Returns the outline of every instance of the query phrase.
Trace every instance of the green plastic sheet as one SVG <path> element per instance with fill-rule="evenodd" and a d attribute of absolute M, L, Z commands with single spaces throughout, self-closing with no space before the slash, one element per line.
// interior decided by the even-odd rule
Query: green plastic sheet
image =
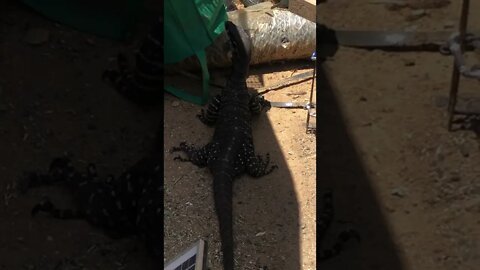
<path fill-rule="evenodd" d="M 185 100 L 201 105 L 205 104 L 209 96 L 209 74 L 206 59 L 205 50 L 225 29 L 225 24 L 227 17 L 225 6 L 223 0 L 164 0 L 164 60 L 165 64 L 173 64 L 193 55 L 197 56 L 202 68 L 203 90 L 201 95 L 195 95 L 171 86 L 165 85 L 165 90 Z"/>

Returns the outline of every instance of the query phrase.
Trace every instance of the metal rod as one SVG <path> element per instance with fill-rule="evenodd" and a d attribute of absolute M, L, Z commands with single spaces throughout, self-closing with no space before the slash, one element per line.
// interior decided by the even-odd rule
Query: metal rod
<path fill-rule="evenodd" d="M 303 73 L 295 75 L 289 78 L 283 80 L 279 83 L 275 84 L 275 85 L 258 89 L 259 92 L 258 95 L 263 95 L 271 91 L 278 90 L 281 88 L 287 87 L 292 85 L 301 83 L 310 80 L 312 76 L 315 76 L 309 71 Z"/>
<path fill-rule="evenodd" d="M 313 74 L 311 90 L 309 101 L 309 104 L 312 104 L 314 89 L 316 74 L 316 66 L 317 64 L 315 59 L 314 64 Z M 310 107 L 307 112 L 306 130 L 306 133 L 310 132 L 309 131 L 310 112 Z"/>
<path fill-rule="evenodd" d="M 451 131 L 452 129 L 452 122 L 455 112 L 455 108 L 457 101 L 457 97 L 459 85 L 460 77 L 460 72 L 456 66 L 456 60 L 454 59 L 453 69 L 451 82 L 449 102 L 448 109 L 448 130 Z M 467 26 L 468 22 L 469 0 L 463 0 L 462 7 L 460 24 L 459 29 L 460 33 L 459 36 L 459 40 L 461 53 L 465 52 L 464 51 L 466 31 Z"/>

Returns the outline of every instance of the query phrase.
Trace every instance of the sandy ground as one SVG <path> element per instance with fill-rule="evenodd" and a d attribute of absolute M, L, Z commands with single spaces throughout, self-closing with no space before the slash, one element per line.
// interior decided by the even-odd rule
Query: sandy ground
<path fill-rule="evenodd" d="M 453 58 L 438 53 L 369 51 L 349 48 L 340 48 L 335 56 L 324 64 L 318 93 L 319 107 L 319 127 L 318 142 L 320 146 L 318 154 L 319 166 L 317 170 L 320 188 L 334 188 L 338 221 L 348 221 L 350 227 L 357 229 L 363 238 L 360 245 L 349 245 L 345 253 L 321 266 L 325 269 L 462 269 L 477 269 L 479 264 L 480 222 L 480 187 L 478 180 L 479 142 L 474 133 L 466 131 L 447 132 L 446 107 L 435 101 L 439 96 L 448 96 Z M 387 10 L 384 6 L 369 4 L 367 0 L 351 1 L 337 0 L 323 4 L 320 16 L 325 24 L 334 29 L 365 30 L 391 30 L 414 29 L 427 31 L 446 30 L 455 31 L 458 23 L 461 1 L 454 1 L 448 6 L 438 9 L 427 9 L 427 16 L 414 20 L 407 19 L 413 10 L 408 8 L 397 10 Z M 462 80 L 460 95 L 478 95 L 479 86 L 477 81 Z M 469 25 L 472 31 L 480 28 L 479 16 L 472 16 Z M 471 1 L 471 11 L 480 9 L 480 1 Z"/>

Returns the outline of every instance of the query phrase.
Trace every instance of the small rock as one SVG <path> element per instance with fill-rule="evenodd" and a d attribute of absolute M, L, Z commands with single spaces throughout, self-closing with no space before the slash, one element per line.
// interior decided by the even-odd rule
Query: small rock
<path fill-rule="evenodd" d="M 49 235 L 48 237 L 47 235 L 47 241 L 53 241 L 53 237 Z"/>
<path fill-rule="evenodd" d="M 177 101 L 173 101 L 172 103 L 172 107 L 177 107 L 181 104 Z"/>
<path fill-rule="evenodd" d="M 359 99 L 359 101 L 364 102 L 368 101 L 367 100 L 367 98 L 363 96 L 362 95 Z"/>
<path fill-rule="evenodd" d="M 50 34 L 48 30 L 43 28 L 32 28 L 27 31 L 27 32 L 24 37 L 24 41 L 29 44 L 32 45 L 40 45 L 47 42 L 49 39 Z"/>
<path fill-rule="evenodd" d="M 399 188 L 395 188 L 391 190 L 391 194 L 394 196 L 398 196 L 396 197 L 402 198 L 406 196 L 406 192 L 404 188 L 398 187 Z"/>
<path fill-rule="evenodd" d="M 266 234 L 266 232 L 260 232 L 258 233 L 254 236 L 258 237 L 262 236 Z"/>

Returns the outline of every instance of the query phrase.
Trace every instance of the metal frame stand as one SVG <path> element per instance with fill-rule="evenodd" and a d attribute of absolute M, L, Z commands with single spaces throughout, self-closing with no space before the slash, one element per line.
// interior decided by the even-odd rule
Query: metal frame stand
<path fill-rule="evenodd" d="M 448 107 L 448 130 L 452 131 L 453 118 L 456 112 L 455 107 L 456 107 L 458 91 L 460 79 L 460 71 L 457 65 L 457 60 L 454 56 L 454 61 L 453 68 L 450 91 Z M 463 0 L 459 30 L 459 39 L 460 51 L 463 55 L 465 48 L 465 42 L 466 32 L 468 21 L 469 10 L 470 0 Z"/>
<path fill-rule="evenodd" d="M 316 115 L 315 111 L 312 113 L 312 103 L 313 97 L 314 89 L 315 82 L 316 76 L 316 52 L 314 52 L 311 57 L 311 60 L 314 61 L 313 77 L 312 78 L 311 91 L 309 101 L 307 108 L 307 112 L 306 129 L 306 133 L 315 133 L 316 129 L 316 124 L 315 127 L 310 126 L 310 117 L 316 117 Z M 313 108 L 317 108 L 315 107 L 313 107 Z"/>

